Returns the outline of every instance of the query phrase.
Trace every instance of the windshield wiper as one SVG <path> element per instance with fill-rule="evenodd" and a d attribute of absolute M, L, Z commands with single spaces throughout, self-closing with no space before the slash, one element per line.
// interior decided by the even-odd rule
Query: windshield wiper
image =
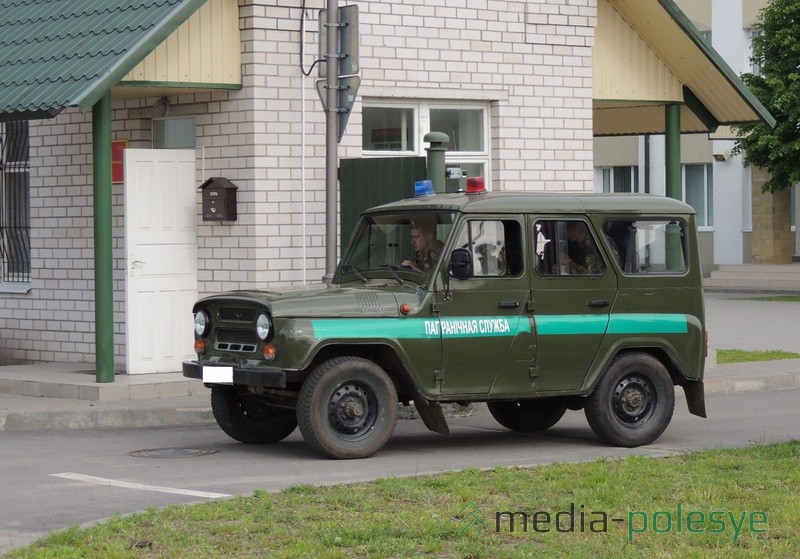
<path fill-rule="evenodd" d="M 389 270 L 394 279 L 398 281 L 401 286 L 404 282 L 400 276 L 396 272 L 399 268 L 390 264 L 382 264 L 377 267 L 381 268 L 385 268 Z"/>
<path fill-rule="evenodd" d="M 340 273 L 344 274 L 348 273 L 348 270 L 353 272 L 363 283 L 367 284 L 367 278 L 363 276 L 360 272 L 360 270 L 357 266 L 353 265 L 340 265 L 339 269 Z"/>

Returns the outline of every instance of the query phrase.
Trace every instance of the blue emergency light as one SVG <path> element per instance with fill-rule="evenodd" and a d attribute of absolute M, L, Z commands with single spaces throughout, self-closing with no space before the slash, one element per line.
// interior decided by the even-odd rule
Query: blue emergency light
<path fill-rule="evenodd" d="M 416 181 L 414 186 L 415 188 L 415 192 L 414 196 L 417 197 L 433 195 L 435 194 L 431 180 L 424 180 L 420 181 Z"/>

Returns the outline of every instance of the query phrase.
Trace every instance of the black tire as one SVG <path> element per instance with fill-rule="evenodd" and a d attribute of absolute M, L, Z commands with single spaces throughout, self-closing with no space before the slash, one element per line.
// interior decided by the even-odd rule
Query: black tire
<path fill-rule="evenodd" d="M 663 364 L 652 356 L 642 353 L 628 353 L 614 359 L 586 402 L 585 413 L 588 423 L 596 435 L 604 442 L 623 447 L 634 447 L 649 444 L 660 436 L 667 427 L 673 414 L 675 399 L 673 382 Z"/>
<path fill-rule="evenodd" d="M 351 356 L 342 356 L 323 362 L 312 371 L 301 387 L 297 407 L 297 420 L 302 434 L 308 444 L 317 451 L 331 458 L 342 459 L 365 458 L 375 453 L 385 445 L 395 428 L 398 412 L 398 399 L 396 389 L 392 381 L 380 367 L 367 359 Z"/>
<path fill-rule="evenodd" d="M 534 432 L 543 431 L 555 425 L 563 416 L 567 408 L 565 402 L 558 398 L 540 398 L 542 399 L 511 401 L 499 401 L 487 403 L 488 408 L 493 417 L 503 426 L 509 429 L 520 432 Z"/>
<path fill-rule="evenodd" d="M 275 407 L 263 402 L 257 395 L 240 395 L 238 390 L 234 386 L 212 385 L 211 390 L 211 402 L 213 414 L 220 428 L 233 439 L 247 444 L 265 444 L 278 442 L 291 434 L 297 426 L 296 416 L 293 410 Z"/>

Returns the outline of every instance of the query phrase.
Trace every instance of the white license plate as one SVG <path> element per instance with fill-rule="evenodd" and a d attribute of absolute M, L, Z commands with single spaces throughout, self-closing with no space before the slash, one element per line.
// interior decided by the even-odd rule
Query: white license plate
<path fill-rule="evenodd" d="M 202 369 L 203 383 L 220 384 L 233 384 L 233 367 L 231 366 L 226 367 L 216 366 L 204 366 Z"/>

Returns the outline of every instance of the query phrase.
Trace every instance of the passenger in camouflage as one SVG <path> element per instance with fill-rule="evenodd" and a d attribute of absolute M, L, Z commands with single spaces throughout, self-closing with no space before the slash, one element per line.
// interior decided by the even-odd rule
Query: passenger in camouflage
<path fill-rule="evenodd" d="M 604 273 L 605 269 L 605 264 L 590 233 L 586 224 L 581 221 L 567 221 L 567 250 L 568 272 L 571 275 L 598 275 Z"/>

